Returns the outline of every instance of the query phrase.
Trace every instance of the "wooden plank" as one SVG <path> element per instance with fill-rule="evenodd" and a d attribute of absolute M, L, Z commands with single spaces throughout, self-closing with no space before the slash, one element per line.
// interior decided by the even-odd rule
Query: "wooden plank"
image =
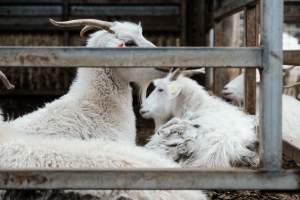
<path fill-rule="evenodd" d="M 236 45 L 235 42 L 235 38 L 234 34 L 236 30 L 235 29 L 234 21 L 236 16 L 231 16 L 226 18 L 220 22 L 216 22 L 215 27 L 215 46 L 232 46 Z M 220 97 L 224 86 L 225 85 L 229 82 L 231 73 L 236 73 L 237 69 L 226 69 L 222 68 L 224 69 L 214 69 L 214 73 L 213 78 L 214 82 L 213 85 L 213 93 Z"/>
<path fill-rule="evenodd" d="M 247 7 L 245 10 L 245 40 L 246 46 L 257 46 L 258 44 L 259 28 L 259 3 L 258 5 L 251 7 Z M 244 108 L 247 113 L 254 115 L 256 112 L 256 69 L 246 69 L 245 72 L 245 103 Z"/>
<path fill-rule="evenodd" d="M 221 94 L 224 83 L 225 82 L 227 81 L 228 77 L 226 77 L 227 73 L 227 70 L 225 69 L 214 69 L 213 72 L 213 91 L 215 95 L 220 96 Z M 222 38 L 224 32 L 223 28 L 223 22 L 217 22 L 219 23 L 215 23 L 215 27 L 214 46 L 221 46 L 223 45 Z"/>
<path fill-rule="evenodd" d="M 300 66 L 300 50 L 287 50 L 285 51 L 284 52 L 283 63 L 286 65 L 293 65 Z"/>
<path fill-rule="evenodd" d="M 284 155 L 298 163 L 300 163 L 300 142 L 299 138 L 292 137 L 283 135 L 283 151 Z"/>
<path fill-rule="evenodd" d="M 284 21 L 287 23 L 299 23 L 300 19 L 300 3 L 288 3 L 290 4 L 286 4 L 284 8 Z"/>
<path fill-rule="evenodd" d="M 50 24 L 48 18 L 50 17 L 58 20 L 62 20 L 84 18 L 94 18 L 111 21 L 117 20 L 137 22 L 135 23 L 141 22 L 145 31 L 157 31 L 174 32 L 179 35 L 182 29 L 181 25 L 184 26 L 182 22 L 186 21 L 186 18 L 181 19 L 181 12 L 180 5 L 176 4 L 168 4 L 164 3 L 158 4 L 116 4 L 101 4 L 100 1 L 94 5 L 72 5 L 67 0 L 63 0 L 64 4 L 53 4 L 45 5 L 27 4 L 23 5 L 19 4 L 4 4 L 0 6 L 0 31 L 33 31 L 31 30 L 40 31 L 61 31 L 60 29 Z"/>
<path fill-rule="evenodd" d="M 181 5 L 181 9 L 180 18 L 181 23 L 180 40 L 180 45 L 183 46 L 188 46 L 187 43 L 187 28 L 188 30 L 187 23 L 188 19 L 187 18 L 188 7 L 187 2 L 186 0 L 183 0 Z"/>
<path fill-rule="evenodd" d="M 214 19 L 216 20 L 220 20 L 224 18 L 240 11 L 245 7 L 250 5 L 253 4 L 255 5 L 257 0 L 224 0 L 222 1 L 221 1 L 220 5 L 215 8 L 214 13 Z"/>
<path fill-rule="evenodd" d="M 206 26 L 208 22 L 205 15 L 206 9 L 206 5 L 205 1 L 193 0 L 189 0 L 187 3 L 187 8 L 189 12 L 187 14 L 187 31 L 186 44 L 190 46 L 206 46 Z"/>

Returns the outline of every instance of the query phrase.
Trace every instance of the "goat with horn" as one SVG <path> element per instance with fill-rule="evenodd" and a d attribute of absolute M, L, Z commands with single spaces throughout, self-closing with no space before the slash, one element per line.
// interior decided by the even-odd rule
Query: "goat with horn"
<path fill-rule="evenodd" d="M 0 123 L 0 162 L 0 168 L 24 168 L 29 167 L 52 168 L 65 168 L 88 167 L 93 168 L 140 167 L 153 167 L 151 160 L 155 160 L 155 167 L 161 166 L 166 167 L 180 167 L 168 159 L 151 151 L 136 147 L 135 142 L 136 133 L 135 118 L 132 105 L 132 98 L 130 82 L 136 82 L 140 87 L 157 77 L 161 77 L 165 74 L 153 68 L 79 68 L 76 77 L 69 90 L 64 96 L 29 114 L 23 116 L 13 121 Z M 50 21 L 55 25 L 62 27 L 78 26 L 83 27 L 82 34 L 93 28 L 101 29 L 90 35 L 87 41 L 87 47 L 103 47 L 118 48 L 135 46 L 140 47 L 156 47 L 142 35 L 142 26 L 128 22 L 107 22 L 99 20 L 92 20 L 80 19 L 63 22 Z M 150 200 L 154 199 L 161 200 L 197 199 L 202 200 L 207 199 L 201 191 L 115 191 L 100 190 L 98 191 L 77 191 L 83 193 L 91 195 L 98 199 L 110 200 L 125 199 L 137 200 L 141 199 Z M 14 197 L 18 196 L 22 197 L 22 191 L 14 191 Z M 93 151 L 89 150 L 91 146 L 95 147 Z M 10 154 L 6 152 L 15 152 Z"/>
<path fill-rule="evenodd" d="M 154 80 L 152 90 L 147 92 L 147 97 L 143 96 L 142 106 L 140 112 L 144 118 L 152 118 L 155 122 L 155 133 L 146 145 L 146 147 L 170 158 L 184 166 L 201 167 L 230 167 L 240 165 L 255 165 L 257 160 L 255 149 L 256 138 L 255 129 L 255 124 L 253 118 L 231 105 L 216 97 L 212 96 L 201 86 L 191 79 L 184 76 L 185 72 L 189 72 L 182 69 L 177 69 L 164 78 Z"/>

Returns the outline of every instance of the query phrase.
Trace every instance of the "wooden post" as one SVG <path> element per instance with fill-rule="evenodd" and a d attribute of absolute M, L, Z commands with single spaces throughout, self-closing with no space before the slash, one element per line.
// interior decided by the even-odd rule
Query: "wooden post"
<path fill-rule="evenodd" d="M 227 81 L 228 79 L 227 74 L 227 70 L 225 69 L 214 69 L 213 78 L 214 81 L 213 86 L 213 90 L 214 94 L 220 96 L 221 94 L 222 89 L 224 85 Z M 224 21 L 219 21 L 221 22 L 215 22 L 214 33 L 214 46 L 223 46 L 223 39 L 224 27 L 223 25 Z"/>
<path fill-rule="evenodd" d="M 246 46 L 257 46 L 259 41 L 258 42 L 259 36 L 258 38 L 259 32 L 259 23 L 260 19 L 259 10 L 259 2 L 255 5 L 250 7 L 246 7 L 245 12 L 245 42 Z M 244 107 L 245 111 L 249 113 L 254 115 L 256 112 L 256 69 L 246 69 L 245 72 L 245 103 Z"/>
<path fill-rule="evenodd" d="M 239 40 L 239 34 L 235 34 L 239 32 L 239 31 L 235 29 L 239 26 L 235 23 L 239 16 L 235 15 L 226 18 L 219 22 L 215 22 L 215 30 L 214 45 L 217 46 L 238 46 L 237 42 L 235 42 Z M 214 69 L 214 78 L 213 90 L 214 94 L 220 96 L 224 86 L 226 84 L 229 82 L 230 78 L 234 78 L 230 75 L 233 74 L 237 75 L 240 71 L 236 69 Z"/>

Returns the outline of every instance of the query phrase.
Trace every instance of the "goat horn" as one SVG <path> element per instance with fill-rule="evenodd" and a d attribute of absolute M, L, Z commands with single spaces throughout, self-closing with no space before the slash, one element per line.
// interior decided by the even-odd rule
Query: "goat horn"
<path fill-rule="evenodd" d="M 10 83 L 10 82 L 7 78 L 5 74 L 1 71 L 0 72 L 0 78 L 3 83 L 8 90 L 16 88 L 15 87 L 13 84 Z"/>
<path fill-rule="evenodd" d="M 198 68 L 200 69 L 185 70 L 182 72 L 183 75 L 189 77 L 190 77 L 196 74 L 204 74 L 205 72 L 204 68 Z"/>
<path fill-rule="evenodd" d="M 185 70 L 185 68 L 177 68 L 176 70 L 172 72 L 170 76 L 170 80 L 172 81 L 176 80 L 183 70 Z"/>
<path fill-rule="evenodd" d="M 103 28 L 103 29 L 111 31 L 110 28 L 112 25 L 112 23 L 110 22 L 100 20 L 92 19 L 80 19 L 65 21 L 56 21 L 50 18 L 49 21 L 54 25 L 60 27 L 71 27 L 84 26 L 88 25 L 94 27 Z M 86 30 L 83 31 L 84 34 L 87 30 L 87 28 L 82 28 Z M 89 26 L 89 30 L 91 30 L 90 28 Z"/>
<path fill-rule="evenodd" d="M 80 33 L 80 37 L 84 37 L 85 33 L 91 30 L 97 29 L 97 27 L 89 25 L 85 25 L 81 30 Z"/>
<path fill-rule="evenodd" d="M 289 88 L 300 85 L 300 81 L 289 85 L 282 86 L 285 88 Z"/>

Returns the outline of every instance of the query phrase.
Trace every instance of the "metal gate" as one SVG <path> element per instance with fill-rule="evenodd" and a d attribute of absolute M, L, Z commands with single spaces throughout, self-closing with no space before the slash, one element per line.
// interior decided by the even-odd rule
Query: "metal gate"
<path fill-rule="evenodd" d="M 217 68 L 234 67 L 259 68 L 261 73 L 260 132 L 259 137 L 260 147 L 259 151 L 260 159 L 260 167 L 256 170 L 247 170 L 243 169 L 235 170 L 210 170 L 193 168 L 185 169 L 124 169 L 74 170 L 22 170 L 0 169 L 0 189 L 27 189 L 31 188 L 40 189 L 248 189 L 295 190 L 300 188 L 300 170 L 282 170 L 281 165 L 282 145 L 281 130 L 282 102 L 281 98 L 282 84 L 282 33 L 283 11 L 283 0 L 261 0 L 261 20 L 262 24 L 261 43 L 259 47 L 230 48 L 202 48 L 198 47 L 192 48 L 185 47 L 177 48 L 159 48 L 151 49 L 141 48 L 135 49 L 79 48 L 19 47 L 0 47 L 0 67 L 103 67 L 166 67 L 170 66 L 177 67 L 212 67 Z M 230 0 L 224 2 L 239 2 L 238 6 L 248 4 L 252 0 L 234 1 Z"/>

